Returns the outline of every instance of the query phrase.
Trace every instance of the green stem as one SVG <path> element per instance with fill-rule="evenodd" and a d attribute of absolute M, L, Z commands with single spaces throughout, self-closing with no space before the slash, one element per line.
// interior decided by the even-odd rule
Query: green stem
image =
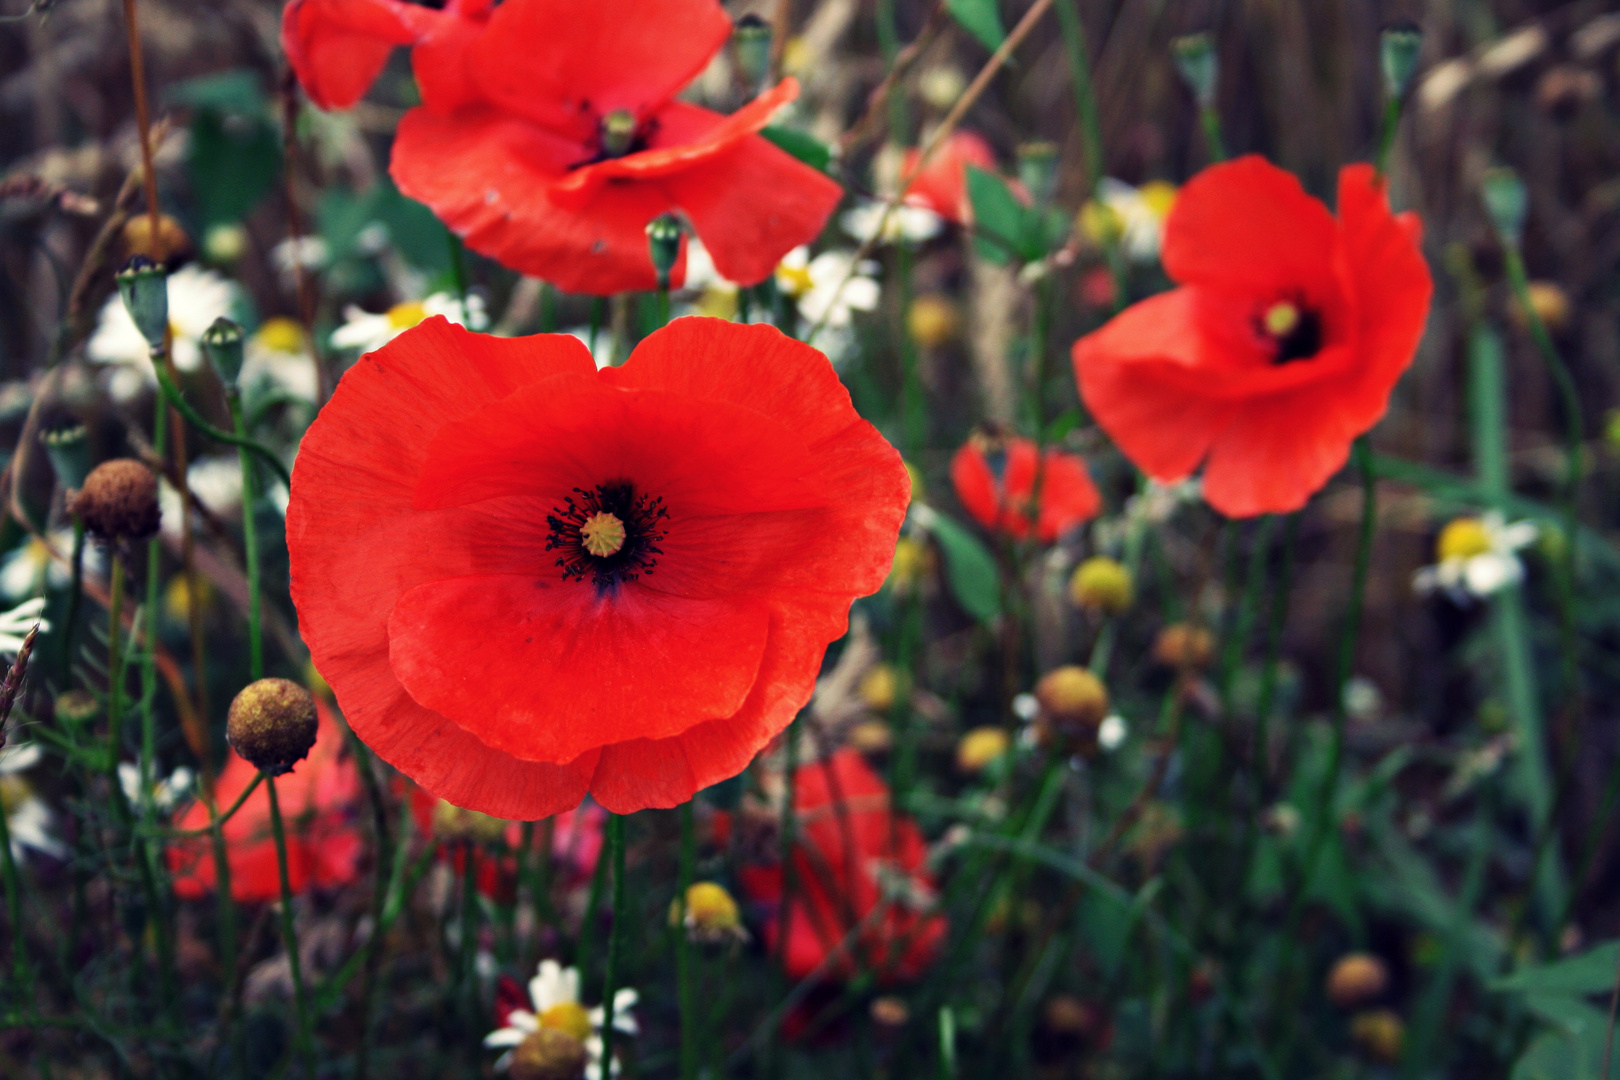
<path fill-rule="evenodd" d="M 395 858 L 382 788 L 373 770 L 370 756 L 364 745 L 350 728 L 348 736 L 372 809 L 375 858 L 373 892 L 371 909 L 372 933 L 364 947 L 366 951 L 360 1003 L 360 1043 L 356 1053 L 354 1080 L 364 1080 L 368 1077 L 379 963 L 384 937 L 383 918 Z"/>
<path fill-rule="evenodd" d="M 83 561 L 86 539 L 86 530 L 82 518 L 75 514 L 73 518 L 73 544 L 71 560 L 71 581 L 66 613 L 63 621 L 60 664 L 60 678 L 64 687 L 71 683 L 73 652 L 72 644 L 83 593 Z"/>
<path fill-rule="evenodd" d="M 237 948 L 237 911 L 232 888 L 232 879 L 223 828 L 231 813 L 240 807 L 263 777 L 260 772 L 227 815 L 219 816 L 211 792 L 204 792 L 204 802 L 210 813 L 211 823 L 209 829 L 216 875 L 220 960 L 225 976 L 224 988 L 227 1004 L 225 1010 L 225 1038 L 231 1045 L 238 1075 L 246 1076 L 246 1043 L 238 1022 L 239 1012 L 236 990 L 241 959 Z"/>
<path fill-rule="evenodd" d="M 178 389 L 162 367 L 156 367 L 156 376 L 162 393 L 190 424 L 202 434 L 217 441 L 244 448 L 258 455 L 267 463 L 290 490 L 291 478 L 287 468 L 269 448 L 251 439 L 224 431 L 209 424 L 181 395 Z"/>
<path fill-rule="evenodd" d="M 689 800 L 679 808 L 680 830 L 676 940 L 676 955 L 681 1027 L 680 1070 L 681 1080 L 696 1080 L 701 1046 L 701 1039 L 691 943 L 685 922 L 688 891 L 693 883 L 696 844 L 693 802 Z"/>
<path fill-rule="evenodd" d="M 243 542 L 245 571 L 248 590 L 248 623 L 250 679 L 256 682 L 264 677 L 261 614 L 261 585 L 259 552 L 256 522 L 257 484 L 250 453 L 246 446 L 239 444 L 238 451 L 242 482 Z M 232 388 L 226 395 L 236 434 L 246 439 L 246 429 L 239 390 Z"/>
<path fill-rule="evenodd" d="M 122 552 L 114 546 L 111 550 L 111 566 L 109 583 L 108 634 L 108 689 L 107 693 L 108 739 L 106 770 L 112 789 L 112 803 L 120 818 L 127 816 L 127 807 L 117 768 L 122 752 L 123 730 L 123 689 L 124 663 L 121 619 L 125 586 L 125 562 Z"/>
<path fill-rule="evenodd" d="M 582 990 L 592 968 L 596 938 L 599 931 L 600 915 L 606 887 L 606 881 L 611 863 L 608 851 L 604 849 L 599 852 L 593 874 L 575 957 L 575 966 L 580 973 Z"/>
<path fill-rule="evenodd" d="M 1068 57 L 1085 162 L 1086 185 L 1081 203 L 1094 196 L 1103 172 L 1102 136 L 1086 40 L 1077 0 L 1058 0 L 1055 6 Z"/>
<path fill-rule="evenodd" d="M 20 878 L 12 848 L 6 812 L 0 807 L 0 868 L 3 872 L 12 951 L 13 971 L 12 986 L 16 987 L 16 1007 L 26 1010 L 31 1008 L 34 1001 L 32 968 L 27 959 L 26 940 L 22 918 L 22 890 Z"/>
<path fill-rule="evenodd" d="M 1379 177 L 1384 177 L 1387 172 L 1387 163 L 1396 135 L 1402 111 L 1402 98 L 1392 97 L 1386 104 L 1382 120 L 1375 161 L 1375 169 Z"/>
<path fill-rule="evenodd" d="M 624 957 L 625 933 L 629 920 L 625 864 L 625 818 L 621 815 L 610 813 L 607 824 L 607 836 L 613 876 L 612 923 L 609 937 L 602 1004 L 603 1022 L 601 1033 L 603 1048 L 603 1076 L 613 1075 L 615 1000 Z"/>
<path fill-rule="evenodd" d="M 316 1080 L 316 1061 L 309 1016 L 306 988 L 303 977 L 295 926 L 285 830 L 274 777 L 263 773 L 268 793 L 271 824 L 276 849 L 281 897 L 280 914 L 283 944 L 288 955 L 290 972 L 294 990 L 297 1031 L 297 1043 L 304 1058 L 307 1080 Z"/>
<path fill-rule="evenodd" d="M 1204 136 L 1208 155 L 1212 163 L 1219 163 L 1228 159 L 1222 132 L 1220 117 L 1215 105 L 1211 103 L 1200 107 L 1199 119 Z"/>
<path fill-rule="evenodd" d="M 462 319 L 464 324 L 468 318 L 467 303 L 468 279 L 463 246 L 458 236 L 447 228 L 446 235 L 453 283 L 461 305 Z"/>

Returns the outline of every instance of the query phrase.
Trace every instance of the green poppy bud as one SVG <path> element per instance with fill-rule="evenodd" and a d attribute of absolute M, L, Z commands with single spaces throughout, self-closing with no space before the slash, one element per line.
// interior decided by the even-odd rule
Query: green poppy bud
<path fill-rule="evenodd" d="M 116 276 L 118 289 L 124 304 L 136 326 L 151 348 L 155 350 L 162 348 L 169 323 L 167 287 L 167 275 L 163 267 L 144 255 L 135 255 Z"/>

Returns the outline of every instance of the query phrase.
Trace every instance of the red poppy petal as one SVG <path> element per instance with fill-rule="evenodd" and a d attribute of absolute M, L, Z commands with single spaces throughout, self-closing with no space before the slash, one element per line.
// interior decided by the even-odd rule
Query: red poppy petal
<path fill-rule="evenodd" d="M 1420 224 L 1413 214 L 1392 215 L 1383 184 L 1370 165 L 1358 164 L 1342 169 L 1339 184 L 1339 208 L 1343 263 L 1355 301 L 1358 354 L 1356 374 L 1346 382 L 1340 405 L 1344 432 L 1352 437 L 1370 428 L 1384 414 L 1391 389 L 1411 363 L 1424 330 L 1433 290 L 1431 274 L 1419 246 Z"/>
<path fill-rule="evenodd" d="M 418 107 L 404 115 L 396 132 L 390 171 L 401 192 L 426 204 L 472 249 L 522 273 L 545 279 L 565 291 L 600 295 L 652 289 L 657 285 L 645 231 L 646 223 L 673 206 L 670 199 L 657 184 L 623 183 L 607 185 L 580 210 L 566 210 L 551 202 L 548 191 L 577 160 L 577 146 L 512 115 L 470 108 L 446 115 Z"/>
<path fill-rule="evenodd" d="M 731 33 L 731 22 L 716 0 L 660 0 L 654 5 L 641 0 L 507 0 L 491 15 L 489 29 L 469 58 L 489 102 L 561 133 L 595 140 L 599 118 L 625 108 L 642 119 L 700 73 Z"/>
<path fill-rule="evenodd" d="M 1336 421 L 1337 403 L 1311 391 L 1266 397 L 1235 408 L 1229 425 L 1214 441 L 1203 474 L 1203 494 L 1212 507 L 1230 517 L 1248 517 L 1266 513 L 1287 513 L 1298 509 L 1342 467 L 1348 456 L 1351 438 Z"/>
<path fill-rule="evenodd" d="M 770 635 L 754 686 L 740 709 L 731 717 L 698 725 L 672 739 L 632 741 L 606 747 L 591 785 L 591 797 L 613 813 L 628 813 L 647 808 L 669 808 L 683 803 L 700 790 L 740 773 L 771 740 L 784 730 L 809 699 L 819 672 L 819 660 L 828 644 L 844 634 L 848 620 L 848 602 L 804 601 L 779 604 L 772 620 Z"/>
<path fill-rule="evenodd" d="M 971 131 L 959 131 L 952 134 L 930 159 L 926 167 L 907 182 L 905 188 L 906 202 L 930 209 L 954 223 L 963 224 L 971 220 L 971 207 L 966 190 L 966 166 L 972 165 L 988 172 L 995 172 L 997 167 L 994 152 L 986 140 Z M 904 158 L 902 173 L 909 177 L 915 170 L 921 151 L 909 150 Z"/>
<path fill-rule="evenodd" d="M 577 209 L 610 180 L 647 180 L 675 174 L 726 153 L 747 137 L 765 127 L 780 107 L 798 97 L 798 80 L 788 78 L 733 114 L 725 115 L 682 102 L 671 102 L 659 110 L 649 122 L 657 127 L 649 149 L 577 168 L 552 187 L 552 201 L 569 209 Z"/>
<path fill-rule="evenodd" d="M 1040 480 L 1039 505 L 1039 538 L 1050 541 L 1072 528 L 1096 516 L 1101 507 L 1101 498 L 1083 460 L 1073 455 L 1049 451 L 1044 456 L 1044 466 Z"/>
<path fill-rule="evenodd" d="M 770 277 L 786 252 L 816 239 L 843 194 L 842 186 L 823 173 L 799 161 L 761 136 L 748 136 L 724 154 L 666 179 L 665 185 L 675 203 L 681 208 L 708 250 L 719 273 L 743 285 L 753 285 Z"/>
<path fill-rule="evenodd" d="M 394 47 L 414 43 L 447 18 L 436 10 L 395 0 L 291 0 L 283 12 L 282 41 L 288 60 L 309 97 L 320 109 L 346 109 L 360 99 L 381 71 Z"/>
<path fill-rule="evenodd" d="M 1301 292 L 1319 301 L 1334 294 L 1333 262 L 1337 228 L 1326 206 L 1305 193 L 1295 176 L 1252 154 L 1205 170 L 1184 185 L 1166 222 L 1162 258 L 1167 274 L 1180 284 L 1197 283 L 1232 292 L 1264 298 Z"/>

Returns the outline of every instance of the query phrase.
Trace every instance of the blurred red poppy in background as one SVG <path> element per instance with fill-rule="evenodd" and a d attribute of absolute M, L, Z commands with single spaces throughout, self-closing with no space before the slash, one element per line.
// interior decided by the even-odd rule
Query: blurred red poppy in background
<path fill-rule="evenodd" d="M 770 327 L 683 318 L 643 340 L 623 366 L 598 372 L 586 347 L 566 334 L 509 339 L 473 334 L 434 317 L 352 367 L 302 441 L 294 473 L 287 528 L 294 598 L 304 639 L 359 737 L 438 798 L 498 817 L 531 820 L 575 807 L 587 792 L 613 813 L 677 805 L 702 788 L 738 773 L 810 697 L 826 645 L 846 632 L 851 601 L 881 587 L 909 499 L 909 480 L 897 452 L 858 414 L 825 356 Z"/>
<path fill-rule="evenodd" d="M 425 203 L 474 250 L 571 292 L 607 294 L 656 286 L 644 228 L 655 216 L 678 210 L 702 239 L 720 275 L 748 286 L 767 278 L 787 251 L 814 239 L 841 197 L 841 186 L 757 134 L 799 90 L 791 77 L 728 117 L 674 98 L 702 70 L 730 36 L 732 24 L 716 0 L 505 0 L 450 0 L 441 12 L 394 0 L 292 0 L 283 15 L 283 43 L 290 62 L 313 102 L 327 109 L 351 106 L 375 79 L 395 45 L 415 45 L 412 61 L 423 104 L 404 115 L 396 134 L 390 171 L 402 192 Z M 671 277 L 677 286 L 684 278 L 684 255 Z"/>
<path fill-rule="evenodd" d="M 925 865 L 927 848 L 913 819 L 891 810 L 888 787 L 856 750 L 843 748 L 824 761 L 801 766 L 795 774 L 796 839 L 793 854 L 794 888 L 787 915 L 788 928 L 784 962 L 788 976 L 798 980 L 818 971 L 830 978 L 849 978 L 862 968 L 876 973 L 880 981 L 917 978 L 934 959 L 948 929 L 944 916 L 926 913 L 935 901 L 935 884 Z M 746 895 L 769 912 L 765 929 L 766 947 L 774 951 L 781 934 L 778 917 L 784 882 L 781 865 L 743 867 L 737 877 Z M 835 954 L 847 937 L 850 943 Z"/>
<path fill-rule="evenodd" d="M 558 876 L 564 885 L 576 884 L 592 874 L 603 845 L 605 813 L 598 805 L 588 802 L 550 819 L 551 832 L 549 852 L 553 864 L 563 872 Z M 518 862 L 516 854 L 495 855 L 487 853 L 480 857 L 476 869 L 478 890 L 485 895 L 508 903 L 513 899 L 517 882 Z M 458 814 L 468 813 L 448 804 L 414 784 L 409 784 L 408 802 L 416 828 L 424 836 L 445 839 L 441 811 L 448 806 Z M 486 840 L 501 839 L 514 854 L 523 847 L 524 824 L 520 822 L 487 819 L 498 831 Z M 465 854 L 460 844 L 446 844 L 440 848 L 440 857 L 450 862 L 459 876 L 463 869 Z M 532 859 L 545 849 L 545 838 L 541 828 L 534 828 L 531 840 Z"/>
<path fill-rule="evenodd" d="M 921 153 L 916 149 L 907 150 L 902 169 L 905 186 L 905 202 L 930 209 L 955 224 L 970 224 L 972 216 L 967 187 L 966 169 L 969 164 L 993 173 L 997 168 L 994 152 L 987 141 L 975 133 L 959 130 L 947 137 L 921 170 L 916 169 Z"/>
<path fill-rule="evenodd" d="M 343 731 L 328 706 L 317 698 L 318 735 L 308 757 L 275 781 L 287 838 L 289 881 L 293 892 L 344 885 L 357 877 L 363 840 L 354 818 L 361 787 L 356 765 L 345 749 Z M 280 897 L 278 861 L 270 820 L 268 791 L 262 783 L 223 827 L 233 897 L 240 902 L 265 902 Z M 167 849 L 175 893 L 183 899 L 197 899 L 215 892 L 217 877 L 210 837 L 178 839 Z M 258 769 L 231 751 L 213 792 L 219 812 L 228 810 L 258 775 Z M 207 829 L 210 819 L 207 807 L 197 800 L 174 822 L 181 830 Z"/>
<path fill-rule="evenodd" d="M 1164 269 L 1181 287 L 1137 303 L 1074 346 L 1073 355 L 1082 398 L 1101 426 L 1142 470 L 1162 482 L 1183 479 L 1204 463 L 1204 495 L 1215 509 L 1234 517 L 1298 510 L 1345 462 L 1351 442 L 1381 419 L 1394 384 L 1411 362 L 1426 320 L 1433 283 L 1419 247 L 1420 223 L 1413 214 L 1391 214 L 1382 183 L 1368 164 L 1351 165 L 1340 171 L 1337 219 L 1290 174 L 1253 155 L 1207 169 L 1184 187 L 1166 224 L 1163 248 Z"/>
<path fill-rule="evenodd" d="M 1028 537 L 1033 529 L 1040 540 L 1050 542 L 1068 530 L 1096 516 L 1102 501 L 1082 458 L 1049 448 L 1041 456 L 1038 470 L 1035 444 L 1029 439 L 979 433 L 971 437 L 953 456 L 950 475 L 960 501 L 970 514 L 986 528 L 1002 531 L 1016 538 Z M 1039 503 L 1038 516 L 1032 512 L 1035 500 Z"/>

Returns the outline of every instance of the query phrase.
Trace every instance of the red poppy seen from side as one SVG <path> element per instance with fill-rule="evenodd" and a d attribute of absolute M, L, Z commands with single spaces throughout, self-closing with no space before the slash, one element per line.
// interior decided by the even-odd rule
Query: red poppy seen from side
<path fill-rule="evenodd" d="M 1253 155 L 1208 169 L 1185 186 L 1166 224 L 1162 257 L 1167 273 L 1180 287 L 1136 304 L 1074 346 L 1073 357 L 1083 402 L 1125 454 L 1150 476 L 1168 482 L 1185 478 L 1202 464 L 1204 494 L 1214 508 L 1233 518 L 1297 510 L 1343 466 L 1353 440 L 1382 418 L 1394 385 L 1413 359 L 1427 317 L 1433 282 L 1419 246 L 1421 226 L 1415 215 L 1391 213 L 1382 182 L 1369 165 L 1351 165 L 1340 171 L 1338 217 L 1304 191 L 1293 176 Z"/>
<path fill-rule="evenodd" d="M 425 203 L 474 250 L 571 292 L 607 294 L 656 286 L 644 226 L 665 211 L 681 214 L 704 242 L 719 274 L 747 285 L 768 278 L 785 252 L 816 237 L 841 196 L 842 187 L 757 134 L 799 90 L 790 78 L 728 117 L 674 98 L 728 40 L 732 23 L 714 0 L 505 0 L 452 0 L 441 13 L 393 0 L 293 0 L 283 15 L 283 37 L 292 65 L 313 99 L 324 107 L 343 107 L 359 99 L 395 45 L 409 44 L 423 104 L 404 115 L 396 134 L 390 171 L 402 192 Z M 676 286 L 684 279 L 684 253 L 671 275 Z"/>
<path fill-rule="evenodd" d="M 1006 438 L 976 434 L 960 447 L 951 462 L 951 478 L 962 506 L 983 526 L 1022 539 L 1033 533 L 1047 543 L 1074 527 L 1096 516 L 1101 507 L 1101 498 L 1081 457 L 1049 448 L 1038 457 L 1033 441 L 1019 437 Z M 1032 502 L 1039 500 L 1039 513 L 1032 512 Z"/>
<path fill-rule="evenodd" d="M 909 481 L 896 451 L 859 415 L 824 355 L 769 328 L 687 317 L 645 338 L 622 367 L 598 370 L 582 344 L 565 334 L 506 339 L 472 334 L 435 317 L 400 336 L 349 371 L 301 444 L 287 520 L 293 591 L 303 636 L 356 733 L 384 758 L 441 799 L 498 817 L 529 820 L 571 809 L 588 793 L 613 813 L 678 805 L 699 789 L 738 773 L 809 698 L 826 646 L 845 632 L 851 601 L 882 586 L 909 498 Z"/>

